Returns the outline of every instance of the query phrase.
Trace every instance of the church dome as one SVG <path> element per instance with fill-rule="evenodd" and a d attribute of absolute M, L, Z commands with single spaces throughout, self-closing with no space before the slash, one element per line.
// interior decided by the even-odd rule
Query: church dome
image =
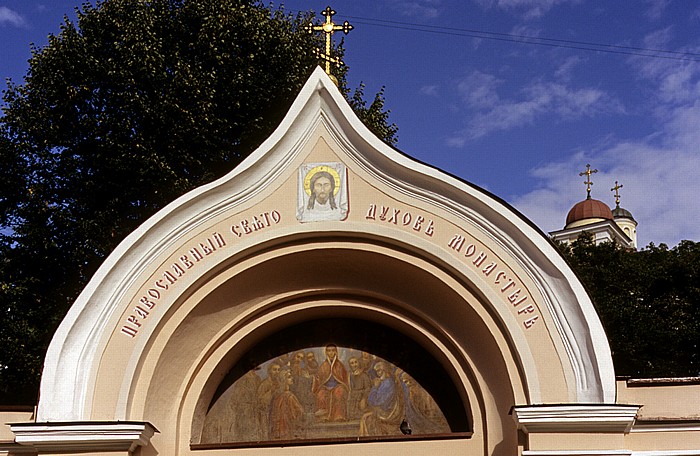
<path fill-rule="evenodd" d="M 614 218 L 614 219 L 625 218 L 630 219 L 633 221 L 635 220 L 630 211 L 627 210 L 618 206 L 617 206 L 612 210 L 612 214 Z"/>
<path fill-rule="evenodd" d="M 578 203 L 572 207 L 567 216 L 566 221 L 567 226 L 576 222 L 588 219 L 603 219 L 614 220 L 613 214 L 610 208 L 604 203 L 598 200 L 590 198 Z"/>

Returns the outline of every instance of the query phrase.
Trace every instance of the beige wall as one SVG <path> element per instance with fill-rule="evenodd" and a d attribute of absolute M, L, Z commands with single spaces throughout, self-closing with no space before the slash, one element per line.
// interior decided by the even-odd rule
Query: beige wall
<path fill-rule="evenodd" d="M 700 455 L 700 378 L 662 379 L 624 380 L 618 381 L 618 402 L 642 405 L 635 425 L 625 439 L 626 447 L 637 451 L 668 451 L 672 450 L 683 451 L 697 450 Z"/>
<path fill-rule="evenodd" d="M 33 408 L 21 407 L 0 407 L 0 456 L 10 456 L 18 454 L 26 454 L 17 452 L 23 448 L 14 443 L 15 437 L 14 433 L 10 430 L 10 424 L 26 422 L 32 422 L 34 419 L 34 412 Z"/>
<path fill-rule="evenodd" d="M 34 411 L 23 407 L 19 410 L 14 410 L 11 408 L 4 408 L 0 407 L 0 441 L 14 441 L 14 435 L 8 425 L 12 423 L 31 422 L 34 418 Z"/>
<path fill-rule="evenodd" d="M 637 404 L 642 405 L 637 420 L 700 420 L 700 378 L 672 379 L 621 380 L 617 382 L 618 388 L 618 402 L 626 404 Z"/>

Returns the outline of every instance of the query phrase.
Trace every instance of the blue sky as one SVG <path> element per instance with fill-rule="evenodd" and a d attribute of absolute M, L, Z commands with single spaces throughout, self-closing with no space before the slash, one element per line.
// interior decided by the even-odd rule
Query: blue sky
<path fill-rule="evenodd" d="M 383 86 L 392 121 L 399 126 L 399 150 L 487 189 L 512 204 L 545 231 L 562 228 L 569 208 L 587 195 L 580 173 L 588 163 L 600 171 L 593 176 L 592 196 L 614 206 L 611 188 L 616 180 L 623 184 L 621 205 L 632 212 L 638 222 L 639 245 L 666 243 L 673 246 L 681 239 L 700 241 L 700 205 L 698 201 L 700 158 L 700 3 L 684 0 L 335 0 L 329 4 L 337 11 L 336 22 L 348 19 L 356 28 L 346 37 L 346 57 L 351 88 L 364 81 L 368 98 Z M 49 33 L 57 33 L 64 14 L 72 14 L 78 0 L 0 0 L 0 75 L 19 82 L 26 72 L 30 41 L 43 46 Z M 288 11 L 323 10 L 330 2 L 290 0 L 283 3 Z"/>

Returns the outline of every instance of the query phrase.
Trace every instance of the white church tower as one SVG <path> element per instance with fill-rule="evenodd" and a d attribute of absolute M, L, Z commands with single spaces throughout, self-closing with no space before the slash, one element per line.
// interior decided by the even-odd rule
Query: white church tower
<path fill-rule="evenodd" d="M 614 187 L 610 190 L 615 192 L 616 206 L 612 211 L 604 202 L 591 198 L 591 191 L 592 182 L 590 178 L 592 174 L 597 173 L 597 169 L 591 170 L 589 163 L 585 171 L 581 172 L 580 176 L 586 175 L 587 195 L 586 199 L 575 204 L 569 212 L 566 219 L 566 223 L 563 229 L 549 233 L 553 240 L 564 242 L 568 244 L 574 241 L 584 232 L 592 234 L 596 244 L 613 240 L 628 249 L 637 249 L 637 236 L 636 231 L 637 223 L 630 212 L 619 205 L 620 198 L 619 189 L 623 187 L 616 181 Z"/>

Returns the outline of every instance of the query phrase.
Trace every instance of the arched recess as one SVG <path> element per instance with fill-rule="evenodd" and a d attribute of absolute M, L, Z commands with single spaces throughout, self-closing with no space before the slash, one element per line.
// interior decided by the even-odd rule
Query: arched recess
<path fill-rule="evenodd" d="M 417 344 L 434 359 L 446 375 L 443 381 L 457 392 L 468 422 L 468 430 L 475 433 L 468 444 L 481 454 L 488 449 L 507 446 L 511 452 L 516 444 L 515 426 L 508 414 L 513 403 L 529 403 L 520 357 L 500 324 L 482 303 L 485 297 L 476 292 L 447 265 L 416 251 L 413 247 L 366 236 L 353 239 L 337 233 L 322 236 L 287 239 L 276 245 L 271 240 L 259 254 L 247 256 L 221 266 L 220 270 L 195 287 L 162 321 L 140 361 L 138 378 L 129 387 L 126 416 L 147 418 L 158 425 L 161 435 L 153 438 L 155 449 L 160 444 L 182 448 L 198 442 L 206 410 L 220 383 L 230 369 L 254 347 L 290 327 L 322 319 L 364 320 L 400 333 Z M 161 442 L 167 436 L 178 441 Z M 333 334 L 328 334 L 328 341 L 333 343 Z"/>
<path fill-rule="evenodd" d="M 453 436 L 467 437 L 471 429 L 469 398 L 454 386 L 461 381 L 457 372 L 448 373 L 442 366 L 451 364 L 440 350 L 429 353 L 418 340 L 433 347 L 422 335 L 407 327 L 404 332 L 374 321 L 386 319 L 367 311 L 367 307 L 386 308 L 386 303 L 365 297 L 325 294 L 321 297 L 306 296 L 300 300 L 306 307 L 314 307 L 321 303 L 340 302 L 336 309 L 325 309 L 333 317 L 309 319 L 294 324 L 274 322 L 281 329 L 265 337 L 256 337 L 249 350 L 236 360 L 211 397 L 209 385 L 205 388 L 198 405 L 192 431 L 193 440 L 209 447 L 243 445 L 250 445 L 265 439 L 272 441 L 311 442 L 374 440 L 403 438 L 400 424 L 405 421 L 404 432 L 422 438 Z M 363 421 L 361 417 L 372 410 L 366 403 L 375 380 L 379 383 L 384 380 L 383 413 L 371 415 Z M 261 412 L 263 407 L 272 408 L 276 388 L 289 393 L 277 401 L 274 423 L 267 422 L 268 415 Z M 337 369 L 328 389 L 322 388 L 320 382 L 330 380 L 332 363 Z M 207 410 L 202 427 L 201 410 Z M 263 334 L 269 332 L 259 327 L 254 331 Z M 210 378 L 211 385 L 215 385 L 220 378 Z M 320 393 L 321 407 L 315 393 Z"/>

